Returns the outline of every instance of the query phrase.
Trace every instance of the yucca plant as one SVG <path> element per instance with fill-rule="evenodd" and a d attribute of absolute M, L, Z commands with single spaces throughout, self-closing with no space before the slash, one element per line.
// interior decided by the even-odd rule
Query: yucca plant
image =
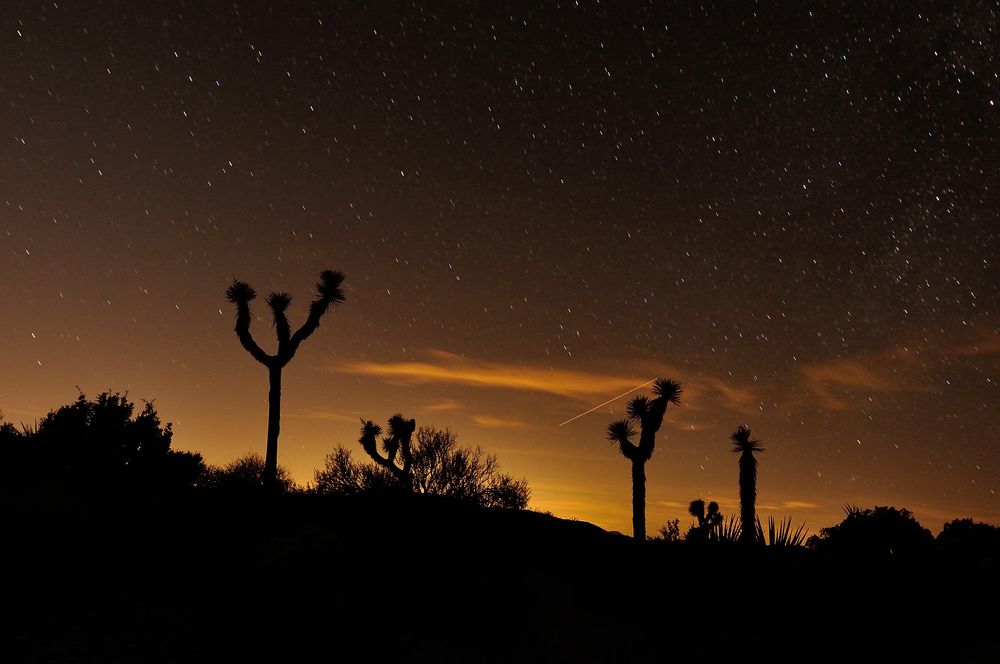
<path fill-rule="evenodd" d="M 741 533 L 740 542 L 746 544 L 755 544 L 757 530 L 755 525 L 756 517 L 755 511 L 757 462 L 753 452 L 764 452 L 761 441 L 752 438 L 750 429 L 742 424 L 730 437 L 734 445 L 732 451 L 740 454 L 739 463 L 739 482 Z"/>
<path fill-rule="evenodd" d="M 385 453 L 384 458 L 378 451 L 376 441 L 381 432 L 381 427 L 371 421 L 362 420 L 361 436 L 358 440 L 367 454 L 379 465 L 391 472 L 403 489 L 409 491 L 413 489 L 412 468 L 413 459 L 410 448 L 412 435 L 416 427 L 414 419 L 405 420 L 401 414 L 396 414 L 388 419 L 388 435 L 382 439 L 382 446 Z M 399 453 L 399 463 L 397 466 L 396 457 Z"/>
<path fill-rule="evenodd" d="M 760 520 L 756 519 L 755 530 L 758 542 L 767 546 L 776 547 L 798 547 L 804 545 L 807 537 L 806 524 L 802 523 L 793 531 L 791 517 L 785 517 L 776 522 L 773 516 L 769 515 L 766 537 Z"/>
<path fill-rule="evenodd" d="M 741 524 L 737 515 L 733 514 L 725 519 L 718 529 L 717 534 L 719 542 L 730 544 L 735 544 L 739 542 L 741 538 Z"/>
<path fill-rule="evenodd" d="M 255 341 L 250 331 L 251 314 L 249 304 L 257 295 L 255 289 L 247 283 L 234 280 L 226 291 L 226 298 L 236 306 L 236 318 L 235 331 L 242 346 L 254 359 L 267 367 L 269 376 L 269 401 L 267 435 L 263 482 L 266 488 L 276 488 L 278 483 L 277 472 L 278 439 L 280 428 L 280 411 L 282 370 L 294 356 L 300 344 L 318 328 L 321 318 L 331 306 L 345 301 L 341 287 L 344 279 L 343 273 L 328 270 L 322 272 L 316 287 L 316 294 L 304 324 L 293 334 L 285 312 L 293 299 L 288 293 L 276 292 L 266 297 L 266 303 L 272 312 L 278 343 L 277 353 L 271 355 L 264 352 Z"/>
<path fill-rule="evenodd" d="M 622 455 L 631 461 L 632 471 L 633 536 L 636 541 L 645 541 L 645 463 L 650 459 L 655 447 L 655 436 L 661 425 L 668 403 L 680 404 L 682 388 L 678 382 L 664 378 L 656 379 L 653 390 L 655 398 L 651 399 L 645 396 L 636 396 L 629 403 L 627 407 L 628 418 L 610 423 L 607 430 L 607 438 L 613 443 L 618 443 Z M 640 436 L 638 446 L 631 441 L 636 432 L 632 424 L 640 425 Z"/>

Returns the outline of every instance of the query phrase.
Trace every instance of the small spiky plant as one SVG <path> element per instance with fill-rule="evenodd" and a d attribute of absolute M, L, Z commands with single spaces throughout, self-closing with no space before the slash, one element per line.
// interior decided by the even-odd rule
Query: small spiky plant
<path fill-rule="evenodd" d="M 752 438 L 750 429 L 744 425 L 740 425 L 736 431 L 731 436 L 733 447 L 732 452 L 741 454 L 738 462 L 739 468 L 739 481 L 741 532 L 740 542 L 744 544 L 754 544 L 757 540 L 756 515 L 755 510 L 757 461 L 753 453 L 765 451 L 760 441 Z"/>
<path fill-rule="evenodd" d="M 727 544 L 735 544 L 739 542 L 741 538 L 741 527 L 739 518 L 734 514 L 730 514 L 720 525 L 717 532 L 719 542 Z"/>
<path fill-rule="evenodd" d="M 257 295 L 255 289 L 247 283 L 234 280 L 225 293 L 227 300 L 236 306 L 236 318 L 235 331 L 242 346 L 254 359 L 267 367 L 269 375 L 269 402 L 267 436 L 263 483 L 267 488 L 274 488 L 278 485 L 277 470 L 277 454 L 280 425 L 281 380 L 282 370 L 294 356 L 300 344 L 318 328 L 321 318 L 331 306 L 345 301 L 341 287 L 344 279 L 343 273 L 328 270 L 322 272 L 316 287 L 316 296 L 311 304 L 306 322 L 293 334 L 285 312 L 293 299 L 288 293 L 280 292 L 271 293 L 265 300 L 272 313 L 279 347 L 274 355 L 264 352 L 255 341 L 250 331 L 251 314 L 249 304 Z"/>
<path fill-rule="evenodd" d="M 756 522 L 756 529 L 757 539 L 759 543 L 772 547 L 787 548 L 804 546 L 807 537 L 806 524 L 802 523 L 793 531 L 791 517 L 785 517 L 776 523 L 774 516 L 768 515 L 768 528 L 766 536 L 759 518 Z"/>
<path fill-rule="evenodd" d="M 402 488 L 408 491 L 412 490 L 413 482 L 411 469 L 413 460 L 410 447 L 412 435 L 416 427 L 414 419 L 405 420 L 402 415 L 397 413 L 388 419 L 388 435 L 382 439 L 382 446 L 386 456 L 384 457 L 379 453 L 376 442 L 382 430 L 380 426 L 368 420 L 362 420 L 361 436 L 358 440 L 367 454 L 379 465 L 389 470 L 399 483 Z M 398 453 L 400 457 L 399 466 L 396 461 Z"/>
<path fill-rule="evenodd" d="M 608 424 L 607 439 L 613 443 L 618 443 L 622 455 L 631 461 L 632 469 L 633 537 L 637 541 L 645 541 L 645 463 L 650 459 L 655 447 L 655 436 L 660 427 L 669 403 L 680 404 L 682 388 L 678 382 L 664 378 L 656 379 L 653 390 L 657 398 L 651 399 L 642 395 L 634 397 L 628 404 L 627 409 L 628 418 Z M 640 424 L 640 436 L 638 446 L 631 441 L 636 432 L 632 424 Z"/>

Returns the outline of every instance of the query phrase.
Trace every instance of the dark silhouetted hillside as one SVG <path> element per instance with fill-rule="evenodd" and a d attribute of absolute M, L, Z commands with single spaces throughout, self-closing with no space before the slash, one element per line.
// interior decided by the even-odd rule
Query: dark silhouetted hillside
<path fill-rule="evenodd" d="M 998 646 L 990 616 L 976 612 L 977 602 L 992 602 L 997 588 L 995 576 L 955 585 L 951 566 L 934 567 L 930 558 L 871 563 L 834 559 L 801 548 L 752 550 L 651 541 L 641 545 L 588 524 L 518 510 L 487 510 L 431 496 L 373 495 L 346 497 L 293 494 L 278 496 L 196 491 L 170 499 L 142 502 L 92 498 L 41 508 L 16 505 L 7 510 L 5 541 L 13 543 L 5 577 L 12 580 L 5 601 L 18 609 L 8 623 L 11 647 L 37 661 L 215 661 L 272 656 L 288 661 L 388 660 L 434 662 L 615 662 L 687 659 L 692 640 L 704 634 L 705 622 L 723 624 L 702 659 L 719 662 L 749 639 L 774 639 L 769 659 L 796 661 L 854 654 L 864 659 L 945 652 L 953 662 Z M 752 610 L 754 620 L 729 622 L 727 616 Z M 624 571 L 641 572 L 642 584 L 627 581 Z"/>

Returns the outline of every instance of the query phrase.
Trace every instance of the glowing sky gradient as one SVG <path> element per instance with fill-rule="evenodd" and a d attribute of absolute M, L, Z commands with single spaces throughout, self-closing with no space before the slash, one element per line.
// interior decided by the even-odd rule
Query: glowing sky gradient
<path fill-rule="evenodd" d="M 281 3 L 14 3 L 0 18 L 0 278 L 0 408 L 7 420 L 29 422 L 84 391 L 127 390 L 133 399 L 151 399 L 175 429 L 175 444 L 219 464 L 265 443 L 267 375 L 238 345 L 224 291 L 235 275 L 262 292 L 289 291 L 292 324 L 301 323 L 319 270 L 343 270 L 347 302 L 329 313 L 285 370 L 280 461 L 303 483 L 337 442 L 357 449 L 359 417 L 383 420 L 398 411 L 497 453 L 504 470 L 529 480 L 533 507 L 630 533 L 629 465 L 603 437 L 626 398 L 560 427 L 572 416 L 657 376 L 675 378 L 685 385 L 684 405 L 669 408 L 647 475 L 649 532 L 702 496 L 735 511 L 737 468 L 727 437 L 743 422 L 764 442 L 758 485 L 761 514 L 791 515 L 814 530 L 839 520 L 842 504 L 907 506 L 932 530 L 956 516 L 1000 522 L 1000 330 L 1000 218 L 1000 77 L 997 9 L 985 2 L 862 8 L 851 3 L 578 3 L 433 3 L 433 8 Z M 255 338 L 269 352 L 275 342 L 262 300 L 256 302 Z"/>

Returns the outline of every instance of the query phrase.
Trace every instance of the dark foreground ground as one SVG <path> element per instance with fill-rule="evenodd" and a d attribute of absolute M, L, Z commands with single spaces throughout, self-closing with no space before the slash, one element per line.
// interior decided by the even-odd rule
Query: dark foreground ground
<path fill-rule="evenodd" d="M 96 499 L 51 501 L 46 507 L 6 504 L 4 548 L 5 661 L 110 662 L 281 661 L 522 662 L 726 661 L 737 655 L 746 661 L 1000 661 L 997 560 L 967 556 L 959 561 L 938 556 L 887 563 L 823 559 L 806 551 L 771 550 L 749 555 L 733 549 L 652 542 L 642 546 L 593 526 L 529 512 L 482 511 L 438 500 L 343 499 L 296 495 L 273 499 L 193 494 L 165 501 Z"/>

